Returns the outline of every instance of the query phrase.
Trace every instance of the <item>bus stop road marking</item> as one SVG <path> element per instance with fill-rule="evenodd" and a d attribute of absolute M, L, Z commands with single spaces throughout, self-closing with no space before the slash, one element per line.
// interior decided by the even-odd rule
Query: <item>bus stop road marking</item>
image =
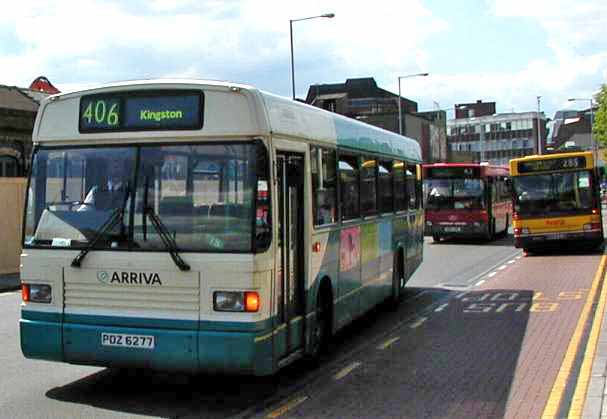
<path fill-rule="evenodd" d="M 385 350 L 400 339 L 400 337 L 395 337 L 390 339 L 389 339 L 378 346 L 377 345 L 377 349 L 381 350 Z"/>
<path fill-rule="evenodd" d="M 335 374 L 334 378 L 337 382 L 338 381 L 342 379 L 352 372 L 354 370 L 362 365 L 362 363 L 357 361 L 356 361 L 345 367 L 336 374 Z"/>
<path fill-rule="evenodd" d="M 479 286 L 483 284 L 483 282 L 484 284 L 486 280 L 480 280 L 482 281 L 478 281 L 475 285 L 475 286 Z"/>
<path fill-rule="evenodd" d="M 605 266 L 607 259 L 607 255 L 603 254 L 602 258 L 598 269 L 593 280 L 591 289 L 587 296 L 586 300 L 575 329 L 568 346 L 562 363 L 548 398 L 548 400 L 543 411 L 542 418 L 553 418 L 557 416 L 567 386 L 567 382 L 573 369 L 581 342 L 585 326 L 591 311 L 597 290 L 605 272 Z"/>
<path fill-rule="evenodd" d="M 309 398 L 307 396 L 302 396 L 295 398 L 268 414 L 266 417 L 270 419 L 273 419 L 281 416 L 302 403 Z"/>
<path fill-rule="evenodd" d="M 507 268 L 507 265 L 503 265 L 497 268 L 499 270 L 503 270 Z"/>
<path fill-rule="evenodd" d="M 496 275 L 497 275 L 497 272 L 495 271 L 490 273 L 486 276 L 489 278 L 491 278 Z"/>

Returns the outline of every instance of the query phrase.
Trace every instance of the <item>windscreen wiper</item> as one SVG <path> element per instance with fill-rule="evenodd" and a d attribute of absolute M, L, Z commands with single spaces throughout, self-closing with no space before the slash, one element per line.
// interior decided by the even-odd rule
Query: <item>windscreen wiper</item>
<path fill-rule="evenodd" d="M 71 266 L 77 268 L 81 267 L 81 263 L 84 258 L 94 247 L 97 243 L 103 236 L 107 232 L 114 228 L 120 221 L 121 223 L 124 213 L 124 208 L 116 208 L 104 223 L 99 229 L 97 233 L 91 241 L 71 262 Z"/>
<path fill-rule="evenodd" d="M 81 267 L 81 263 L 85 256 L 94 248 L 97 243 L 103 236 L 106 233 L 116 226 L 119 223 L 121 223 L 121 235 L 124 235 L 124 226 L 122 223 L 127 202 L 131 192 L 130 186 L 127 183 L 125 195 L 123 202 L 120 208 L 115 208 L 112 213 L 99 229 L 96 234 L 86 247 L 71 261 L 71 266 L 77 268 Z"/>
<path fill-rule="evenodd" d="M 144 218 L 148 216 L 159 235 L 171 257 L 178 268 L 182 271 L 189 271 L 191 266 L 184 261 L 179 254 L 177 245 L 174 239 L 170 234 L 164 223 L 154 211 L 152 207 L 148 206 L 144 208 Z"/>

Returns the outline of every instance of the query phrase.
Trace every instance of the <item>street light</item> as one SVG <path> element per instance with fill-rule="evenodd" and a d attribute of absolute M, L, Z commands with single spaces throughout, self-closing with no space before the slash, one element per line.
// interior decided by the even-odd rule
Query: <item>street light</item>
<path fill-rule="evenodd" d="M 537 132 L 538 150 L 538 154 L 542 156 L 542 146 L 540 130 L 540 102 L 541 96 L 536 96 L 537 102 Z"/>
<path fill-rule="evenodd" d="M 398 111 L 399 131 L 399 135 L 403 135 L 402 119 L 401 92 L 401 79 L 415 77 L 429 76 L 429 73 L 415 73 L 417 74 L 413 74 L 402 76 L 398 76 Z"/>
<path fill-rule="evenodd" d="M 594 159 L 596 160 L 597 156 L 596 155 L 597 153 L 596 146 L 593 135 L 593 110 L 594 102 L 592 97 L 590 98 L 570 98 L 567 100 L 571 102 L 576 101 L 589 101 L 590 105 L 590 140 Z"/>
<path fill-rule="evenodd" d="M 335 17 L 335 13 L 329 13 L 315 16 L 289 20 L 290 24 L 290 41 L 291 63 L 291 69 L 292 91 L 292 99 L 295 100 L 295 89 L 294 66 L 294 60 L 293 37 L 293 22 L 313 19 L 318 18 L 331 18 Z"/>

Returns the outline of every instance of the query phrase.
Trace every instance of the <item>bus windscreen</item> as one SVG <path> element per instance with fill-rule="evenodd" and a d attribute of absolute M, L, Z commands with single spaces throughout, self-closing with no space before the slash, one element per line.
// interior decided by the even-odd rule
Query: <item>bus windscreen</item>
<path fill-rule="evenodd" d="M 593 206 L 593 198 L 591 186 L 591 171 L 583 171 L 550 173 L 513 177 L 515 211 L 523 216 L 543 216 L 547 214 L 556 215 L 574 214 L 591 210 Z"/>
<path fill-rule="evenodd" d="M 426 179 L 426 187 L 428 192 L 426 208 L 432 210 L 474 209 L 480 209 L 485 208 L 485 185 L 483 180 L 471 178 L 451 178 L 447 179 Z"/>

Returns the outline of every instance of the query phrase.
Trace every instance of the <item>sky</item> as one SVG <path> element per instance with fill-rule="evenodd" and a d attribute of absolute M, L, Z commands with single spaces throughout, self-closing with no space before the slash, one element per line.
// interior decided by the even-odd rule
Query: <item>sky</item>
<path fill-rule="evenodd" d="M 291 97 L 289 20 L 334 12 L 335 18 L 318 18 L 293 23 L 296 93 L 303 98 L 311 84 L 342 83 L 348 78 L 373 77 L 381 88 L 397 93 L 399 77 L 427 71 L 429 76 L 401 79 L 401 88 L 404 96 L 417 102 L 419 110 L 452 109 L 454 104 L 480 100 L 497 102 L 497 112 L 521 112 L 537 110 L 537 96 L 541 96 L 540 108 L 551 118 L 558 109 L 588 107 L 588 101 L 568 102 L 569 97 L 590 98 L 607 80 L 607 0 L 375 0 L 371 2 L 355 0 L 123 0 L 3 1 L 0 18 L 0 84 L 27 87 L 37 76 L 44 75 L 61 91 L 70 91 L 114 81 L 155 78 L 188 78 L 224 80 L 249 84 L 278 95 Z"/>

